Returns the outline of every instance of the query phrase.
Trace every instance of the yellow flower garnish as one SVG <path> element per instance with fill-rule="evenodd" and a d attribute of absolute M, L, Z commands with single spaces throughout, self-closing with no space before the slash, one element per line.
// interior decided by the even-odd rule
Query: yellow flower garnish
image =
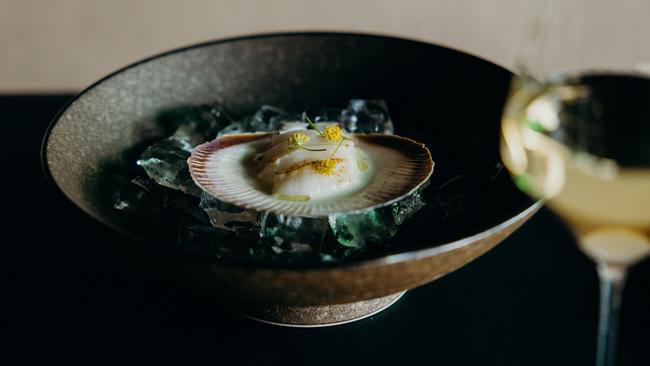
<path fill-rule="evenodd" d="M 333 175 L 337 164 L 343 160 L 341 159 L 333 159 L 329 159 L 319 160 L 311 162 L 311 167 L 319 173 L 329 176 Z"/>
<path fill-rule="evenodd" d="M 291 135 L 287 141 L 287 144 L 290 149 L 302 149 L 308 151 L 326 151 L 326 149 L 311 149 L 303 146 L 310 141 L 311 137 L 305 133 L 296 132 Z"/>
<path fill-rule="evenodd" d="M 289 138 L 287 142 L 290 148 L 294 148 L 293 149 L 302 147 L 305 144 L 310 141 L 311 137 L 303 133 L 297 132 L 292 134 Z"/>
<path fill-rule="evenodd" d="M 324 128 L 321 134 L 322 137 L 330 141 L 338 142 L 342 140 L 343 138 L 343 132 L 341 128 L 337 125 L 331 125 Z"/>

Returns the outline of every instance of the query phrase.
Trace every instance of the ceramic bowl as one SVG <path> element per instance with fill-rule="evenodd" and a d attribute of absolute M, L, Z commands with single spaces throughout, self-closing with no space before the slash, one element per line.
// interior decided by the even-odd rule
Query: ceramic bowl
<path fill-rule="evenodd" d="M 512 74 L 501 67 L 465 53 L 432 44 L 383 36 L 331 33 L 302 33 L 262 35 L 216 41 L 171 51 L 137 63 L 113 73 L 82 92 L 58 114 L 44 138 L 43 157 L 46 173 L 65 196 L 88 214 L 111 227 L 151 247 L 178 251 L 175 270 L 190 283 L 217 293 L 236 310 L 264 321 L 299 326 L 336 325 L 372 314 L 393 303 L 404 291 L 427 283 L 456 270 L 491 249 L 534 214 L 539 205 L 522 195 L 512 184 L 498 157 L 499 118 Z M 174 244 L 176 238 L 166 222 L 126 216 L 112 207 L 116 180 L 127 157 L 164 134 L 155 124 L 162 112 L 183 106 L 219 101 L 235 115 L 247 115 L 265 103 L 296 111 L 311 107 L 334 106 L 344 107 L 351 98 L 381 98 L 387 102 L 397 133 L 427 144 L 435 163 L 425 207 L 401 227 L 389 245 L 358 258 L 331 263 L 300 263 L 212 258 L 189 254 Z"/>

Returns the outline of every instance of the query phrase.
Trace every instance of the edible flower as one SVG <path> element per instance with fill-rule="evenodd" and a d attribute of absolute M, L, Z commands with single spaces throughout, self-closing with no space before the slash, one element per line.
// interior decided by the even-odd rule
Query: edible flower
<path fill-rule="evenodd" d="M 310 141 L 311 137 L 303 133 L 297 132 L 291 135 L 288 140 L 288 144 L 290 148 L 299 148 L 303 146 L 305 144 Z"/>
<path fill-rule="evenodd" d="M 310 141 L 311 137 L 306 134 L 300 132 L 296 132 L 291 135 L 287 141 L 288 147 L 291 149 L 303 149 L 309 151 L 324 151 L 327 149 L 310 149 L 303 146 Z"/>
<path fill-rule="evenodd" d="M 305 114 L 305 119 L 311 128 L 317 131 L 320 136 L 330 141 L 339 142 L 344 139 L 342 130 L 339 126 L 334 124 L 329 126 L 325 127 L 323 131 L 320 131 L 312 120 Z"/>
<path fill-rule="evenodd" d="M 341 159 L 336 159 L 328 158 L 330 159 L 318 160 L 311 162 L 311 167 L 319 173 L 324 175 L 329 176 L 333 175 L 337 164 L 343 160 Z"/>
<path fill-rule="evenodd" d="M 322 137 L 330 141 L 336 142 L 340 142 L 343 138 L 343 133 L 341 128 L 337 125 L 328 125 L 330 126 L 325 127 L 321 134 Z"/>

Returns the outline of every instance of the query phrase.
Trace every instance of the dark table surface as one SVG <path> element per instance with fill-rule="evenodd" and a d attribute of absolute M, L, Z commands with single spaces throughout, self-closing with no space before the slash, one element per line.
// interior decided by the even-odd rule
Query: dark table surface
<path fill-rule="evenodd" d="M 2 158 L 2 183 L 5 201 L 3 225 L 2 256 L 3 285 L 0 359 L 18 355 L 24 361 L 34 358 L 77 360 L 91 362 L 98 360 L 187 360 L 201 357 L 217 364 L 274 365 L 296 364 L 313 365 L 380 365 L 403 364 L 476 365 L 590 365 L 594 364 L 598 306 L 598 283 L 592 264 L 578 251 L 568 230 L 545 208 L 494 250 L 450 275 L 408 293 L 391 308 L 371 318 L 346 325 L 317 329 L 292 329 L 262 324 L 233 314 L 209 295 L 192 291 L 162 275 L 156 268 L 157 255 L 89 218 L 47 183 L 40 167 L 40 141 L 50 120 L 71 96 L 43 96 L 0 96 L 4 127 Z M 650 260 L 633 268 L 625 291 L 621 321 L 619 353 L 619 365 L 650 365 L 650 337 Z"/>

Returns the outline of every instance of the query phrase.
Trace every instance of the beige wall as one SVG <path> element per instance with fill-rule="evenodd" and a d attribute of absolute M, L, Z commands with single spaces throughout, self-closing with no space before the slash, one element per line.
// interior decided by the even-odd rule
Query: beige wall
<path fill-rule="evenodd" d="M 78 90 L 117 68 L 159 52 L 184 45 L 217 38 L 261 32 L 300 30 L 345 30 L 396 35 L 425 40 L 462 49 L 508 66 L 512 64 L 515 42 L 524 24 L 524 14 L 527 4 L 524 0 L 333 0 L 257 0 L 58 0 L 0 0 L 0 92 Z M 594 3 L 605 3 L 609 8 L 618 7 L 615 3 L 627 3 L 631 16 L 647 20 L 650 15 L 650 0 L 624 0 L 620 1 L 590 0 Z M 649 39 L 650 28 L 624 31 Z"/>

